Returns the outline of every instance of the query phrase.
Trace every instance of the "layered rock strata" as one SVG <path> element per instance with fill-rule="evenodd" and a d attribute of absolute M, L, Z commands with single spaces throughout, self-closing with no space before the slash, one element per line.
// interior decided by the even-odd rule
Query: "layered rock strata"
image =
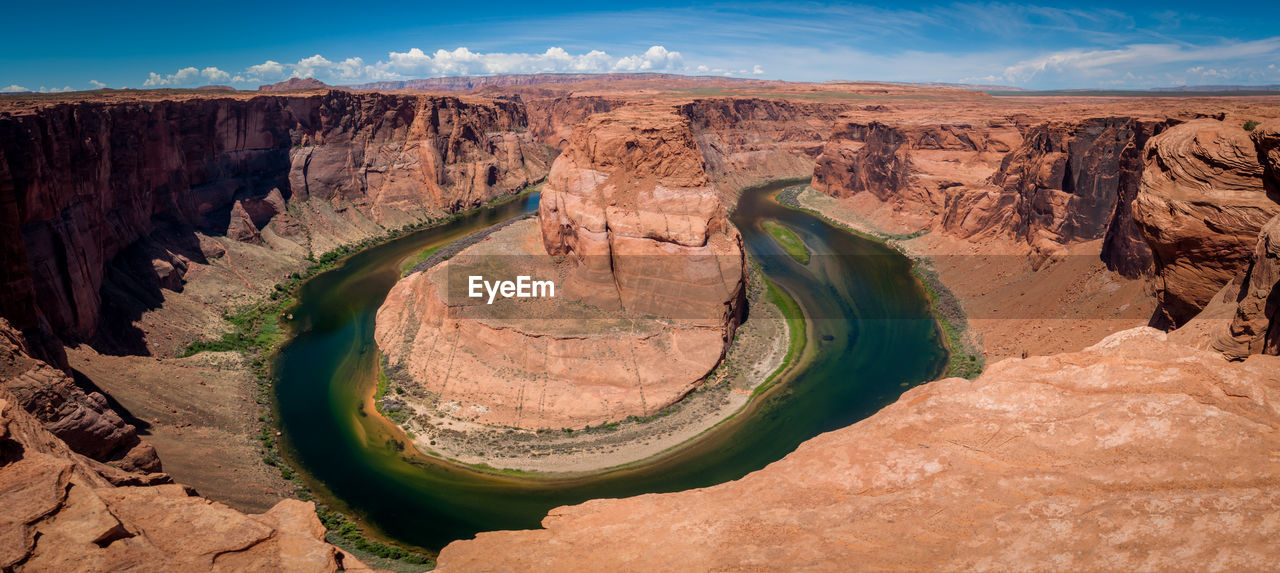
<path fill-rule="evenodd" d="M 440 571 L 572 570 L 591 571 L 793 569 L 840 572 L 849 568 L 931 570 L 1110 569 L 1185 569 L 1266 570 L 1280 564 L 1274 508 L 1280 497 L 1280 467 L 1273 454 L 1280 442 L 1272 428 L 1280 423 L 1280 358 L 1259 356 L 1234 364 L 1213 353 L 1171 343 L 1151 328 L 1120 332 L 1081 352 L 994 363 L 978 380 L 948 379 L 917 387 L 869 419 L 810 440 L 782 460 L 734 482 L 684 492 L 595 501 L 552 510 L 540 530 L 484 533 L 446 546 L 439 558 Z"/>
<path fill-rule="evenodd" d="M 1227 289 L 1227 294 L 1235 294 L 1235 311 L 1230 323 L 1213 341 L 1213 348 L 1234 359 L 1242 359 L 1252 354 L 1280 354 L 1280 215 L 1273 218 L 1261 229 L 1253 255 L 1239 289 Z"/>
<path fill-rule="evenodd" d="M 1247 132 L 1235 125 L 1212 119 L 1200 119 L 1176 126 L 1151 140 L 1147 148 L 1141 188 L 1133 204 L 1134 216 L 1155 256 L 1159 317 L 1167 324 L 1178 327 L 1193 318 L 1222 287 L 1248 267 L 1262 225 L 1280 212 L 1280 204 L 1265 191 L 1259 151 Z"/>
<path fill-rule="evenodd" d="M 109 405 L 105 396 L 98 392 L 85 392 L 64 372 L 42 361 L 31 358 L 21 335 L 0 318 L 0 384 L 10 391 L 10 401 L 23 407 L 75 452 L 96 460 L 107 462 L 126 471 L 148 473 L 161 471 L 161 464 L 153 447 L 140 439 L 134 426 L 125 422 Z"/>
<path fill-rule="evenodd" d="M 523 428 L 570 428 L 653 414 L 684 396 L 720 361 L 744 310 L 745 260 L 739 234 L 728 222 L 720 192 L 712 185 L 687 120 L 669 108 L 621 110 L 594 116 L 578 128 L 554 165 L 542 194 L 537 222 L 521 222 L 492 235 L 431 270 L 410 275 L 395 286 L 378 312 L 376 338 L 391 371 L 407 380 L 424 400 L 414 409 L 420 413 Z M 472 274 L 502 278 L 526 275 L 558 285 L 555 299 L 509 300 L 494 304 L 465 296 L 463 278 Z"/>
<path fill-rule="evenodd" d="M 1147 139 L 1164 128 L 1165 122 L 1118 117 L 1025 124 L 1028 118 L 996 116 L 985 121 L 938 123 L 887 123 L 851 119 L 838 122 L 814 169 L 813 188 L 839 198 L 865 193 L 912 215 L 917 228 L 934 228 L 962 238 L 1009 237 L 1044 255 L 1063 251 L 1063 246 L 1105 238 L 1101 257 L 1114 269 L 1131 277 L 1151 270 L 1152 256 L 1133 221 L 1128 206 L 1137 192 L 1142 169 L 1141 154 Z"/>
<path fill-rule="evenodd" d="M 521 188 L 545 175 L 551 153 L 529 140 L 523 109 L 511 102 L 442 97 L 325 92 L 305 95 L 209 98 L 118 103 L 82 102 L 51 105 L 0 115 L 0 234 L 5 263 L 0 273 L 4 293 L 0 313 L 24 331 L 41 328 L 68 339 L 87 339 L 96 332 L 101 304 L 100 291 L 108 264 L 124 249 L 161 228 L 201 232 L 257 242 L 264 220 L 280 214 L 285 202 L 312 201 L 331 203 L 340 219 L 348 208 L 374 226 L 398 226 L 435 214 L 466 208 Z M 296 222 L 280 231 L 307 234 Z M 202 259 L 211 255 L 196 249 L 188 258 Z M 295 236 L 304 250 L 310 247 L 307 237 Z M 254 206 L 265 202 L 273 214 Z"/>

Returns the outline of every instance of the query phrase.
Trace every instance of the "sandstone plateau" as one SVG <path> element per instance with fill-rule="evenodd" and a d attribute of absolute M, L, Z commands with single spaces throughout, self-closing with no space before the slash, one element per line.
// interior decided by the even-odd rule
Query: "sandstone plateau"
<path fill-rule="evenodd" d="M 1280 424 L 1280 357 L 1256 356 L 1242 363 L 1229 363 L 1219 355 L 1168 342 L 1164 334 L 1145 328 L 1118 333 L 1081 352 L 995 363 L 978 380 L 945 379 L 910 390 L 895 403 L 860 423 L 816 437 L 782 460 L 734 482 L 685 492 L 593 501 L 552 511 L 540 530 L 485 533 L 447 546 L 439 558 L 439 571 L 633 571 L 670 570 L 723 571 L 785 569 L 826 571 L 871 570 L 1270 570 L 1280 564 L 1276 507 L 1280 500 L 1280 438 L 1274 429 Z"/>
<path fill-rule="evenodd" d="M 578 128 L 553 166 L 542 193 L 537 222 L 522 222 L 501 230 L 432 269 L 411 274 L 394 287 L 377 315 L 376 338 L 390 370 L 429 397 L 423 410 L 487 424 L 528 428 L 573 428 L 653 414 L 689 393 L 723 356 L 745 307 L 745 258 L 739 234 L 727 221 L 723 194 L 711 181 L 688 120 L 674 109 L 627 109 L 595 115 Z M 522 274 L 557 283 L 557 298 L 492 304 L 465 296 L 462 277 L 473 274 L 506 279 Z"/>

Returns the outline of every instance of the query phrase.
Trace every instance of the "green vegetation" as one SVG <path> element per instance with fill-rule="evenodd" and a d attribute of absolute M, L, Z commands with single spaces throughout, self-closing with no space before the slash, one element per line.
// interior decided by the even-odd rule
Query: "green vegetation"
<path fill-rule="evenodd" d="M 753 390 L 753 397 L 762 393 L 775 384 L 778 377 L 789 369 L 801 355 L 807 342 L 806 325 L 802 309 L 796 301 L 783 289 L 761 275 L 766 287 L 766 299 L 776 306 L 786 321 L 789 335 L 788 349 L 780 366 L 770 374 L 768 378 Z"/>
<path fill-rule="evenodd" d="M 810 260 L 810 252 L 804 243 L 794 232 L 780 224 L 771 220 L 765 220 L 762 224 L 765 231 L 777 242 L 782 246 L 786 253 L 794 259 L 802 264 L 807 264 Z"/>
<path fill-rule="evenodd" d="M 400 264 L 401 277 L 406 276 L 414 267 L 428 259 L 444 245 L 442 244 L 433 246 L 423 250 L 408 258 Z"/>
<path fill-rule="evenodd" d="M 221 338 L 209 341 L 195 341 L 179 353 L 179 357 L 186 357 L 205 351 L 236 351 L 244 353 L 255 353 L 261 350 L 271 350 L 282 339 L 282 333 L 279 323 L 275 318 L 283 309 L 287 301 L 279 300 L 268 300 L 233 313 L 226 314 L 223 318 L 232 326 L 232 331 L 223 334 Z"/>
<path fill-rule="evenodd" d="M 1247 131 L 1253 131 L 1261 122 L 1254 120 L 1247 120 L 1243 125 L 1243 129 Z"/>
<path fill-rule="evenodd" d="M 944 377 L 961 377 L 969 379 L 976 378 L 984 369 L 984 358 L 966 339 L 967 319 L 956 295 L 942 283 L 936 271 L 924 261 L 915 260 L 912 270 L 925 290 L 930 300 L 932 312 L 940 328 L 944 343 L 949 351 L 949 356 Z"/>
<path fill-rule="evenodd" d="M 402 571 L 420 571 L 434 567 L 434 560 L 424 555 L 371 540 L 362 534 L 357 526 L 344 515 L 317 504 L 317 516 L 329 532 L 326 536 L 326 540 L 354 554 L 368 565 L 378 568 L 391 568 Z M 426 567 L 404 567 L 404 565 L 414 565 Z M 387 563 L 388 559 L 400 563 Z"/>

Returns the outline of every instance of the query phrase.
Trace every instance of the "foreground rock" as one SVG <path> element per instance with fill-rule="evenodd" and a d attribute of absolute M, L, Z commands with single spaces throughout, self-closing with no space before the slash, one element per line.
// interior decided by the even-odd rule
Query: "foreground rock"
<path fill-rule="evenodd" d="M 910 570 L 1136 570 L 1268 570 L 1280 566 L 1280 551 L 1272 541 L 1280 530 L 1273 514 L 1280 497 L 1280 438 L 1273 429 L 1280 423 L 1280 358 L 1259 356 L 1233 365 L 1214 353 L 1169 343 L 1159 331 L 1142 328 L 1118 333 L 1081 352 L 996 363 L 977 380 L 949 379 L 922 385 L 864 422 L 814 438 L 781 461 L 737 481 L 703 489 L 614 500 L 599 500 L 553 510 L 541 530 L 487 533 L 449 545 L 440 553 L 440 571 L 843 570 L 850 568 Z"/>
<path fill-rule="evenodd" d="M 0 569 L 7 571 L 119 571 L 123 570 L 178 571 L 335 571 L 343 567 L 363 566 L 324 541 L 324 530 L 311 503 L 287 499 L 262 515 L 245 515 L 226 506 L 197 497 L 181 485 L 114 487 L 125 473 L 77 455 L 22 408 L 9 390 L 0 387 L 0 528 Z"/>
<path fill-rule="evenodd" d="M 537 222 L 521 222 L 492 235 L 431 270 L 410 275 L 393 288 L 377 315 L 376 339 L 390 370 L 410 386 L 416 413 L 531 429 L 573 428 L 653 414 L 689 393 L 722 357 L 745 308 L 745 257 L 738 232 L 728 222 L 720 192 L 712 185 L 687 120 L 668 108 L 617 111 L 595 116 L 574 132 L 571 143 L 556 161 L 542 193 Z M 558 285 L 554 299 L 503 299 L 496 304 L 466 296 L 464 278 L 472 274 L 508 281 L 521 274 Z"/>
<path fill-rule="evenodd" d="M 140 439 L 134 426 L 125 422 L 118 413 L 111 409 L 105 396 L 97 392 L 85 392 L 65 373 L 42 361 L 31 358 L 22 336 L 0 317 L 0 385 L 9 389 L 13 401 L 32 413 L 44 426 L 77 453 L 99 461 L 106 462 L 129 472 L 153 473 L 161 471 L 161 464 L 153 447 Z M 167 480 L 167 476 L 156 474 L 152 480 Z"/>

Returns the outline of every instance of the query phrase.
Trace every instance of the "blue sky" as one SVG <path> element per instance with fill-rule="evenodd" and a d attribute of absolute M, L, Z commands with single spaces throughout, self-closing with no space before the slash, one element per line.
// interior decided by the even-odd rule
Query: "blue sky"
<path fill-rule="evenodd" d="M 84 89 L 99 87 L 191 87 L 214 83 L 246 88 L 291 77 L 315 77 L 332 84 L 470 74 L 553 72 L 651 71 L 793 80 L 858 80 L 966 82 L 1036 88 L 1132 88 L 1218 84 L 1280 84 L 1280 2 L 1159 2 L 1063 6 L 993 3 L 902 3 L 859 4 L 755 2 L 718 4 L 630 3 L 597 2 L 577 7 L 571 3 L 431 2 L 313 2 L 291 5 L 276 2 L 231 0 L 219 3 L 137 2 L 114 8 L 107 2 L 22 2 L 6 8 L 9 25 L 0 37 L 0 91 Z"/>

